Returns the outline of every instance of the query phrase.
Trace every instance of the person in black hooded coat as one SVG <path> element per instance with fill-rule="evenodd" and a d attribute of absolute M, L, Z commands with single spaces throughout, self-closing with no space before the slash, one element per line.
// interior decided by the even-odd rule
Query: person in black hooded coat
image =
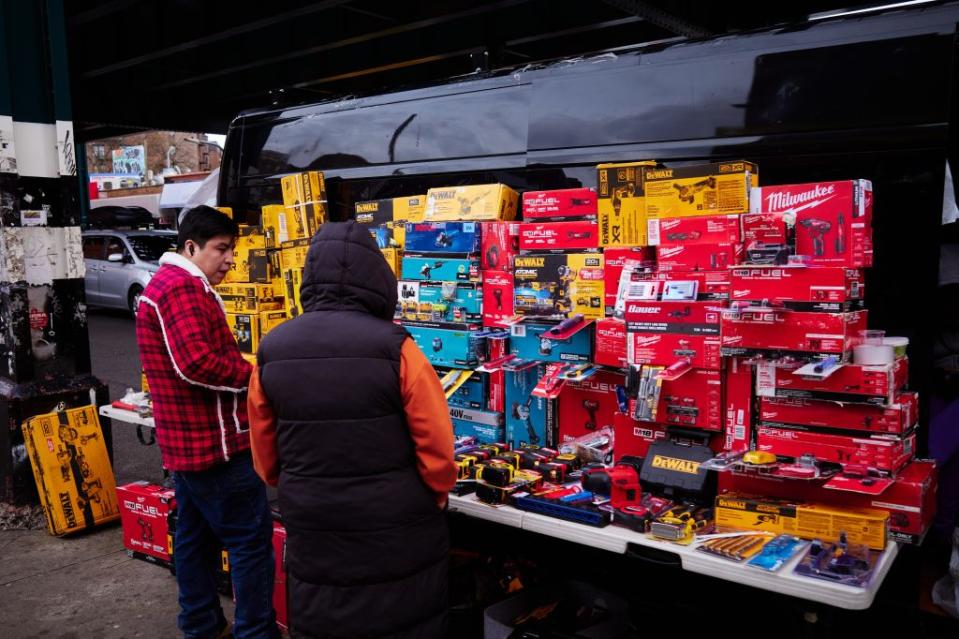
<path fill-rule="evenodd" d="M 365 227 L 350 222 L 325 224 L 310 244 L 301 291 L 303 314 L 273 329 L 260 346 L 248 394 L 254 463 L 263 480 L 278 486 L 279 507 L 288 534 L 286 560 L 290 633 L 292 637 L 329 638 L 440 638 L 446 636 L 448 531 L 444 511 L 447 493 L 457 479 L 453 459 L 453 437 L 445 397 L 436 374 L 403 328 L 392 322 L 397 296 L 397 281 Z"/>

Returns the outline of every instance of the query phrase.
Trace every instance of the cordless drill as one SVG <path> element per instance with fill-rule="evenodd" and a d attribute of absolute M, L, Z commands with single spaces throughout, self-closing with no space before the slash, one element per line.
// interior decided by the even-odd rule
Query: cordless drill
<path fill-rule="evenodd" d="M 812 237 L 814 256 L 820 257 L 825 254 L 825 246 L 824 237 L 831 229 L 832 225 L 830 222 L 816 218 L 809 218 L 799 221 L 799 224 L 808 229 Z"/>

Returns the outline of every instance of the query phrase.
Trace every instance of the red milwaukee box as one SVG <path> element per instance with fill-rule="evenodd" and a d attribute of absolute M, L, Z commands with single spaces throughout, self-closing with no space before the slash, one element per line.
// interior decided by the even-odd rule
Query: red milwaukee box
<path fill-rule="evenodd" d="M 172 560 L 168 538 L 168 520 L 171 510 L 175 510 L 175 491 L 142 480 L 117 487 L 117 499 L 120 504 L 122 529 L 125 547 L 131 556 L 151 562 L 169 566 Z"/>
<path fill-rule="evenodd" d="M 513 317 L 513 274 L 505 271 L 484 271 L 482 287 L 483 293 L 483 325 L 489 327 L 508 327 L 508 323 Z"/>
<path fill-rule="evenodd" d="M 605 311 L 607 316 L 613 315 L 621 277 L 626 261 L 631 260 L 643 264 L 651 271 L 655 268 L 655 249 L 651 247 L 608 247 L 604 249 Z"/>
<path fill-rule="evenodd" d="M 788 397 L 850 402 L 863 402 L 882 406 L 893 404 L 896 396 L 908 384 L 908 359 L 903 357 L 890 364 L 879 366 L 867 366 L 848 364 L 840 366 L 826 378 L 808 377 L 793 373 L 802 367 L 801 363 L 787 365 L 769 366 L 769 374 L 763 376 L 765 386 L 757 388 L 757 395 L 772 397 Z"/>
<path fill-rule="evenodd" d="M 915 425 L 918 417 L 918 398 L 916 393 L 907 392 L 899 395 L 896 403 L 885 407 L 868 404 L 844 403 L 798 398 L 761 398 L 759 418 L 765 425 L 786 426 L 795 426 L 881 433 L 900 434 L 909 430 Z"/>
<path fill-rule="evenodd" d="M 662 272 L 675 271 L 720 270 L 741 263 L 743 256 L 743 245 L 739 243 L 715 243 L 711 244 L 674 245 L 657 247 L 657 269 Z"/>
<path fill-rule="evenodd" d="M 661 281 L 696 281 L 698 289 L 697 300 L 702 301 L 721 301 L 728 300 L 730 296 L 730 288 L 729 269 L 715 271 L 682 271 L 658 272 L 648 275 L 645 279 Z"/>
<path fill-rule="evenodd" d="M 285 527 L 274 520 L 272 540 L 275 558 L 275 569 L 274 588 L 272 597 L 273 607 L 275 612 L 277 625 L 284 630 L 288 629 L 287 589 L 286 584 L 287 580 L 286 561 L 286 542 L 287 536 Z"/>
<path fill-rule="evenodd" d="M 724 426 L 725 430 L 725 450 L 739 452 L 748 450 L 751 444 L 752 428 L 753 379 L 752 367 L 739 358 L 729 358 L 726 369 Z"/>
<path fill-rule="evenodd" d="M 627 358 L 627 338 L 626 325 L 623 320 L 612 318 L 599 319 L 595 324 L 594 363 L 600 365 L 615 368 L 624 368 L 628 367 Z"/>
<path fill-rule="evenodd" d="M 864 296 L 864 281 L 862 270 L 839 267 L 771 266 L 743 266 L 730 269 L 731 302 L 759 302 L 772 306 L 779 306 L 800 311 L 845 312 L 861 308 Z"/>
<path fill-rule="evenodd" d="M 662 381 L 659 402 L 657 406 L 655 421 L 667 425 L 716 431 L 721 431 L 723 427 L 722 380 L 722 372 L 718 370 L 692 369 L 675 379 Z"/>
<path fill-rule="evenodd" d="M 576 188 L 547 191 L 535 191 L 523 193 L 523 207 L 522 216 L 524 220 L 543 220 L 596 219 L 597 213 L 597 197 L 594 190 L 587 188 Z"/>
<path fill-rule="evenodd" d="M 858 436 L 853 436 L 816 431 L 759 425 L 757 429 L 757 449 L 782 456 L 798 458 L 804 455 L 813 455 L 819 460 L 864 467 L 881 471 L 896 472 L 915 455 L 915 432 L 899 437 L 864 433 Z"/>
<path fill-rule="evenodd" d="M 748 249 L 751 244 L 758 243 L 765 245 L 783 245 L 788 243 L 789 239 L 785 217 L 783 213 L 750 213 L 741 216 L 743 241 Z"/>
<path fill-rule="evenodd" d="M 719 370 L 722 363 L 720 340 L 717 336 L 652 333 L 627 333 L 627 361 L 631 364 L 647 364 L 657 366 L 670 366 L 681 360 L 687 360 L 692 367 Z"/>
<path fill-rule="evenodd" d="M 718 215 L 711 216 L 672 218 L 652 218 L 647 221 L 647 230 L 648 244 L 654 246 L 666 246 L 721 243 L 739 243 L 742 239 L 740 215 Z"/>
<path fill-rule="evenodd" d="M 934 462 L 930 460 L 913 460 L 905 465 L 897 474 L 895 481 L 878 495 L 825 488 L 823 480 L 799 481 L 752 473 L 744 474 L 733 472 L 719 473 L 718 487 L 720 493 L 730 492 L 761 495 L 776 499 L 798 499 L 838 506 L 875 508 L 889 512 L 889 539 L 914 544 L 919 544 L 932 523 L 936 507 L 936 491 L 938 483 L 938 473 Z"/>
<path fill-rule="evenodd" d="M 564 222 L 532 222 L 519 224 L 519 247 L 521 251 L 535 251 L 539 252 L 556 251 L 575 251 L 599 248 L 598 227 L 596 221 L 568 221 Z"/>
<path fill-rule="evenodd" d="M 785 354 L 796 353 L 810 353 L 844 355 L 860 342 L 859 332 L 867 328 L 867 311 L 863 310 L 847 313 L 829 313 L 767 310 L 735 310 L 729 309 L 722 312 L 722 347 L 724 355 L 747 355 L 770 351 L 779 351 Z"/>
<path fill-rule="evenodd" d="M 626 304 L 624 318 L 629 332 L 656 333 L 664 333 L 719 336 L 720 322 L 723 309 L 713 302 L 688 301 L 631 301 Z"/>
<path fill-rule="evenodd" d="M 601 371 L 580 382 L 566 382 L 558 398 L 559 443 L 586 435 L 601 428 L 614 425 L 614 416 L 619 406 L 615 388 L 625 383 L 625 375 L 605 371 Z"/>
<path fill-rule="evenodd" d="M 667 437 L 667 427 L 663 425 L 635 420 L 630 416 L 618 411 L 614 417 L 614 457 L 616 462 L 626 456 L 645 457 L 651 444 Z"/>
<path fill-rule="evenodd" d="M 481 267 L 484 271 L 489 270 L 496 270 L 507 271 L 512 269 L 514 258 L 518 252 L 518 224 L 514 222 L 482 222 L 481 249 Z"/>
<path fill-rule="evenodd" d="M 871 250 L 872 186 L 868 180 L 848 180 L 846 181 L 773 186 L 751 189 L 751 212 L 790 213 L 795 215 L 796 254 L 808 256 L 812 264 L 857 267 L 870 266 L 867 253 Z"/>

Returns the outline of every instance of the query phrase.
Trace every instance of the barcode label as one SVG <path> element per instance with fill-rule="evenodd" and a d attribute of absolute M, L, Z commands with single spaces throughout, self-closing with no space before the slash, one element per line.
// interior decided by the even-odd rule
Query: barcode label
<path fill-rule="evenodd" d="M 744 425 L 739 425 L 734 428 L 734 440 L 738 441 L 741 440 L 745 440 L 746 434 Z"/>
<path fill-rule="evenodd" d="M 660 244 L 660 228 L 659 219 L 649 219 L 647 222 L 647 236 L 649 246 L 656 246 Z"/>
<path fill-rule="evenodd" d="M 526 326 L 520 324 L 516 324 L 511 327 L 511 336 L 516 337 L 526 337 Z"/>
<path fill-rule="evenodd" d="M 762 397 L 775 397 L 775 385 L 776 367 L 770 362 L 762 362 L 757 365 L 756 388 L 756 395 Z"/>

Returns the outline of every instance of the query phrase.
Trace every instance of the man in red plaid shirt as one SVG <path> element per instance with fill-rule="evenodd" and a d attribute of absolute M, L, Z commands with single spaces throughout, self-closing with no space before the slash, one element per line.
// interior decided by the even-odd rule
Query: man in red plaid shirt
<path fill-rule="evenodd" d="M 231 218 L 211 207 L 201 206 L 187 211 L 180 226 L 176 252 L 162 256 L 161 266 L 141 296 L 137 319 L 137 339 L 142 363 L 151 392 L 157 436 L 165 468 L 173 473 L 176 491 L 177 521 L 174 542 L 174 558 L 181 611 L 177 622 L 186 639 L 229 636 L 231 630 L 221 608 L 215 584 L 216 549 L 220 543 L 227 549 L 236 600 L 234 635 L 237 639 L 278 637 L 271 600 L 274 577 L 271 516 L 264 486 L 252 466 L 245 394 L 253 367 L 242 358 L 226 320 L 224 305 L 213 287 L 221 282 L 231 268 L 238 227 Z"/>

